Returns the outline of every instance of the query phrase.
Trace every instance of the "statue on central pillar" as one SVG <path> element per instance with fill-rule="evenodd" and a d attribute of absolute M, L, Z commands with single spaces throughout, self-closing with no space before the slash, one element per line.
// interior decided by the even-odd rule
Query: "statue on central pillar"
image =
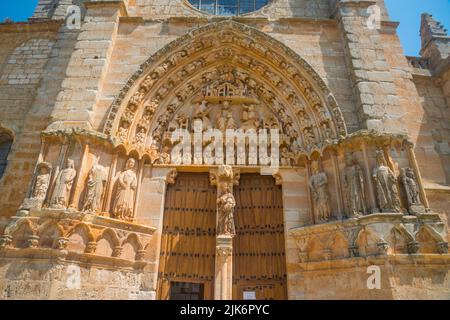
<path fill-rule="evenodd" d="M 232 190 L 234 184 L 236 184 L 239 177 L 238 173 L 233 171 L 232 167 L 228 165 L 221 165 L 216 172 L 211 174 L 211 182 L 213 185 L 217 185 L 218 196 L 217 197 L 217 236 L 228 236 L 232 237 L 236 235 L 234 219 L 234 211 L 236 203 Z"/>
<path fill-rule="evenodd" d="M 223 194 L 217 199 L 218 221 L 218 229 L 217 233 L 220 235 L 235 236 L 236 232 L 235 233 L 234 213 L 234 209 L 236 205 L 235 199 L 228 185 L 224 185 L 222 190 Z"/>

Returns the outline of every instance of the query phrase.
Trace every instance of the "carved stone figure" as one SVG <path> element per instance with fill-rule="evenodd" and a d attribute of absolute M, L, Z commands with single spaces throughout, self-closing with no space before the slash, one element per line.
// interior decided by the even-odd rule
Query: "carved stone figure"
<path fill-rule="evenodd" d="M 293 161 L 294 156 L 292 152 L 290 152 L 287 146 L 283 146 L 281 149 L 281 161 L 280 161 L 282 166 L 291 166 Z"/>
<path fill-rule="evenodd" d="M 414 171 L 412 168 L 403 168 L 401 171 L 401 175 L 407 198 L 409 207 L 409 212 L 412 214 L 416 214 L 425 213 L 425 208 L 422 203 L 420 197 L 420 191 Z"/>
<path fill-rule="evenodd" d="M 419 189 L 415 176 L 413 169 L 409 168 L 403 168 L 402 171 L 402 180 L 403 180 L 407 195 L 409 205 L 416 205 L 421 204 L 420 198 L 419 195 Z"/>
<path fill-rule="evenodd" d="M 397 180 L 394 174 L 391 169 L 387 165 L 382 150 L 377 150 L 376 155 L 377 166 L 373 170 L 372 176 L 374 180 L 377 192 L 378 205 L 381 210 L 385 212 L 389 211 L 400 212 L 400 201 L 399 194 L 397 186 Z"/>
<path fill-rule="evenodd" d="M 236 205 L 235 199 L 233 195 L 230 191 L 230 187 L 226 186 L 223 191 L 225 192 L 217 199 L 218 221 L 218 235 L 226 235 L 233 236 L 237 233 L 235 231 L 234 216 L 234 209 Z"/>
<path fill-rule="evenodd" d="M 40 162 L 37 166 L 37 173 L 35 178 L 34 185 L 32 191 L 32 195 L 31 195 L 33 199 L 37 199 L 43 201 L 46 197 L 47 191 L 49 186 L 50 178 L 51 164 L 44 162 Z"/>
<path fill-rule="evenodd" d="M 162 150 L 159 157 L 159 163 L 162 164 L 170 164 L 171 160 L 170 148 L 171 148 L 169 143 L 165 143 L 162 148 Z"/>
<path fill-rule="evenodd" d="M 346 194 L 346 201 L 348 205 L 349 217 L 358 217 L 359 215 L 363 215 L 367 213 L 366 205 L 365 192 L 365 186 L 362 169 L 361 169 L 360 165 L 356 162 L 351 153 L 347 153 L 345 156 L 346 162 L 346 168 L 344 169 L 343 180 L 344 187 Z"/>
<path fill-rule="evenodd" d="M 236 129 L 237 127 L 231 110 L 230 109 L 229 102 L 225 101 L 222 109 L 216 120 L 216 128 L 221 131 L 224 132 L 228 129 Z"/>
<path fill-rule="evenodd" d="M 331 213 L 329 199 L 328 184 L 328 180 L 325 172 L 320 172 L 319 165 L 318 161 L 313 161 L 311 167 L 312 171 L 312 175 L 310 179 L 309 186 L 312 193 L 313 200 L 314 204 L 314 211 L 316 219 L 316 222 L 325 222 L 329 220 Z"/>
<path fill-rule="evenodd" d="M 264 129 L 279 129 L 279 127 L 277 119 L 272 115 L 271 114 L 268 118 L 264 119 Z"/>
<path fill-rule="evenodd" d="M 89 173 L 87 185 L 87 189 L 84 203 L 83 207 L 83 211 L 94 213 L 99 210 L 104 188 L 104 184 L 107 179 L 107 175 L 106 168 L 98 164 L 98 159 L 96 159 Z"/>
<path fill-rule="evenodd" d="M 316 139 L 313 131 L 311 127 L 305 127 L 303 130 L 305 145 L 307 148 L 312 146 L 316 144 Z"/>
<path fill-rule="evenodd" d="M 125 121 L 124 121 L 120 127 L 119 128 L 117 134 L 118 139 L 122 142 L 125 142 L 127 139 L 128 135 L 129 123 Z"/>
<path fill-rule="evenodd" d="M 247 130 L 248 129 L 255 129 L 255 130 L 259 129 L 260 122 L 256 114 L 254 105 L 251 105 L 247 106 L 243 106 L 242 120 L 241 129 Z"/>
<path fill-rule="evenodd" d="M 212 128 L 211 122 L 209 118 L 209 114 L 210 110 L 207 107 L 207 101 L 203 101 L 197 105 L 194 111 L 193 120 L 201 120 L 202 122 L 202 132 Z"/>
<path fill-rule="evenodd" d="M 113 200 L 112 212 L 113 218 L 129 221 L 133 221 L 133 212 L 134 208 L 135 192 L 137 185 L 137 179 L 135 171 L 135 160 L 131 158 L 127 160 L 124 170 L 118 174 L 116 181 L 116 193 Z"/>
<path fill-rule="evenodd" d="M 137 132 L 135 136 L 135 144 L 137 144 L 139 146 L 144 146 L 145 144 L 146 139 L 147 135 L 145 129 L 146 128 L 140 127 Z"/>
<path fill-rule="evenodd" d="M 66 209 L 68 204 L 69 199 L 76 173 L 74 161 L 70 159 L 67 159 L 66 166 L 63 170 L 60 171 L 57 177 L 52 199 L 51 204 L 51 208 Z"/>

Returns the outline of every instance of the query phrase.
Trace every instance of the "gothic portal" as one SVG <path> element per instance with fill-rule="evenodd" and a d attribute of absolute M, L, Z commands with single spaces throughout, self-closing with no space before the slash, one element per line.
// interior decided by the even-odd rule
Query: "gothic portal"
<path fill-rule="evenodd" d="M 443 26 L 427 14 L 422 15 L 420 57 L 405 57 L 396 33 L 397 23 L 390 20 L 383 1 L 297 0 L 246 0 L 236 1 L 160 0 L 74 1 L 70 7 L 65 1 L 40 0 L 33 16 L 25 23 L 0 23 L 0 299 L 397 299 L 450 298 L 450 280 L 448 244 L 450 177 L 450 41 Z M 380 270 L 380 287 L 375 289 L 368 287 L 368 270 Z"/>

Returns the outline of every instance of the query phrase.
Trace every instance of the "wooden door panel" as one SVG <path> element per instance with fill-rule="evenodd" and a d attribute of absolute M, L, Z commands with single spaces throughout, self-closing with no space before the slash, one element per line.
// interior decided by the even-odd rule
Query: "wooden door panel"
<path fill-rule="evenodd" d="M 170 294 L 170 282 L 202 283 L 204 290 L 204 299 L 213 299 L 215 244 L 216 204 L 216 187 L 210 186 L 208 174 L 190 173 L 179 173 L 174 185 L 169 185 L 166 193 L 159 268 L 158 277 L 158 299 L 168 299 Z"/>
<path fill-rule="evenodd" d="M 257 299 L 286 299 L 286 276 L 284 230 L 282 198 L 281 187 L 275 185 L 274 179 L 270 176 L 263 176 L 256 174 L 242 174 L 238 185 L 234 191 L 236 199 L 235 221 L 237 234 L 233 240 L 233 299 L 242 299 L 242 294 L 246 289 L 254 288 Z"/>

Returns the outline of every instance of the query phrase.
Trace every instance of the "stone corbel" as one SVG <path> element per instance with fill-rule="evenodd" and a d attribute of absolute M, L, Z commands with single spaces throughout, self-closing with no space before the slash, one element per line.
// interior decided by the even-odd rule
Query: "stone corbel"
<path fill-rule="evenodd" d="M 166 175 L 166 179 L 165 180 L 166 184 L 174 184 L 176 180 L 176 178 L 178 174 L 177 169 L 173 168 L 169 170 Z"/>
<path fill-rule="evenodd" d="M 274 173 L 273 172 L 272 176 L 275 180 L 275 185 L 279 186 L 283 184 L 283 178 L 279 171 L 278 171 Z"/>

